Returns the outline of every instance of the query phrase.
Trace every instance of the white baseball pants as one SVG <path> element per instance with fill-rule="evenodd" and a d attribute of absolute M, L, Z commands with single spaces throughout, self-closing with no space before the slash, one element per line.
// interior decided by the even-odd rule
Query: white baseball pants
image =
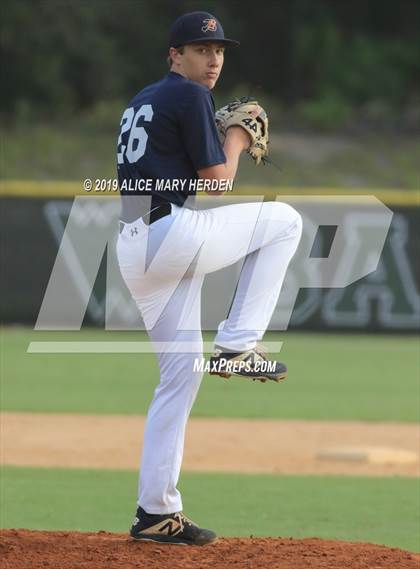
<path fill-rule="evenodd" d="M 122 275 L 141 313 L 158 358 L 160 379 L 148 412 L 140 471 L 138 503 L 147 513 L 164 514 L 182 511 L 182 501 L 177 486 L 182 462 L 186 424 L 202 379 L 202 373 L 193 370 L 194 360 L 202 358 L 201 311 L 201 289 L 205 275 L 230 265 L 245 257 L 235 296 L 227 319 L 220 324 L 214 343 L 231 351 L 242 351 L 252 348 L 264 335 L 275 307 L 289 263 L 297 248 L 302 233 L 302 222 L 299 213 L 290 206 L 279 202 L 266 202 L 229 205 L 205 210 L 194 210 L 172 206 L 171 214 L 146 227 L 142 219 L 125 225 L 117 244 L 117 255 Z"/>

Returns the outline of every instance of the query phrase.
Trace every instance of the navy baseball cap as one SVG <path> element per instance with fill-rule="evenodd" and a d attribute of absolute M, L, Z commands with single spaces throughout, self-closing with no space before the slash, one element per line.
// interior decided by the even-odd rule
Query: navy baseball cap
<path fill-rule="evenodd" d="M 224 44 L 239 45 L 239 41 L 225 38 L 222 26 L 217 18 L 208 12 L 198 11 L 184 14 L 175 20 L 171 28 L 170 34 L 169 47 L 176 48 L 186 44 L 208 42 L 216 42 Z"/>

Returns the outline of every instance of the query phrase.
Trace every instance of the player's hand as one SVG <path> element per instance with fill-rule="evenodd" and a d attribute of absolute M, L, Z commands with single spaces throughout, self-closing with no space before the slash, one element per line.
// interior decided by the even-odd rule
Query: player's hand
<path fill-rule="evenodd" d="M 256 118 L 263 110 L 263 108 L 259 105 L 254 105 L 252 110 L 249 111 L 249 114 L 254 118 Z"/>
<path fill-rule="evenodd" d="M 229 139 L 239 146 L 243 151 L 248 150 L 252 142 L 251 138 L 247 131 L 245 131 L 242 127 L 238 126 L 231 126 L 226 132 L 226 139 Z"/>
<path fill-rule="evenodd" d="M 216 111 L 215 116 L 216 126 L 219 133 L 219 138 L 223 145 L 227 136 L 231 139 L 232 144 L 242 151 L 245 150 L 251 155 L 256 165 L 265 162 L 268 151 L 269 136 L 268 133 L 268 118 L 264 109 L 259 105 L 258 101 L 249 99 L 249 97 L 240 98 L 235 100 Z M 237 127 L 242 128 L 246 133 L 241 133 Z"/>
<path fill-rule="evenodd" d="M 227 130 L 227 134 L 232 133 L 241 145 L 243 150 L 248 150 L 252 142 L 252 139 L 250 135 L 246 130 L 239 126 L 232 126 Z M 255 119 L 263 110 L 261 106 L 257 105 L 253 105 L 253 109 L 248 112 Z M 236 131 L 233 134 L 232 131 Z"/>

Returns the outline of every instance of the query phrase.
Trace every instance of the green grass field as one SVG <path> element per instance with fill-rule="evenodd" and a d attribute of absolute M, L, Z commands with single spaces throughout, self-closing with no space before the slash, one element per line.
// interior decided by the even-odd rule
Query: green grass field
<path fill-rule="evenodd" d="M 418 399 L 419 387 L 419 345 L 416 337 L 337 334 L 306 334 L 289 332 L 279 335 L 267 335 L 268 340 L 282 340 L 284 344 L 280 356 L 289 366 L 289 380 L 283 384 L 247 382 L 237 379 L 226 381 L 214 376 L 205 376 L 193 412 L 195 416 L 253 417 L 309 419 L 415 421 L 419 419 Z M 145 340 L 144 334 L 122 332 L 116 333 L 91 330 L 69 333 L 32 332 L 24 328 L 5 328 L 2 334 L 2 408 L 6 410 L 41 412 L 68 412 L 130 414 L 145 414 L 158 378 L 156 361 L 153 354 L 29 354 L 25 351 L 30 341 L 65 340 L 80 341 Z"/>
<path fill-rule="evenodd" d="M 418 186 L 418 160 L 419 144 L 418 137 L 389 132 L 378 134 L 370 132 L 351 136 L 345 133 L 323 133 L 307 131 L 284 132 L 284 120 L 280 116 L 278 121 L 271 121 L 270 146 L 270 157 L 280 169 L 270 165 L 256 168 L 248 156 L 243 156 L 236 181 L 238 185 L 249 184 L 261 186 L 298 186 L 321 187 L 414 189 Z M 54 180 L 82 180 L 86 178 L 114 178 L 116 174 L 115 157 L 116 134 L 124 101 L 101 111 L 101 118 L 96 118 L 90 112 L 88 116 L 76 116 L 66 123 L 58 124 L 34 124 L 0 130 L 0 134 L 7 142 L 2 149 L 4 166 L 2 175 L 3 179 Z"/>
<path fill-rule="evenodd" d="M 417 511 L 419 488 L 416 480 L 401 478 L 392 479 L 337 477 L 212 474 L 184 474 L 181 479 L 180 488 L 183 494 L 184 508 L 191 518 L 214 529 L 221 536 L 269 536 L 318 537 L 359 541 L 366 541 L 400 547 L 415 551 L 420 550 Z M 4 468 L 2 490 L 5 494 L 2 521 L 4 527 L 25 527 L 33 529 L 61 529 L 87 531 L 107 531 L 126 532 L 134 514 L 137 474 L 132 472 L 110 471 Z"/>
<path fill-rule="evenodd" d="M 267 336 L 267 340 L 284 340 L 281 358 L 289 364 L 291 378 L 282 385 L 244 382 L 238 379 L 226 382 L 214 376 L 205 376 L 194 412 L 194 416 L 253 417 L 348 420 L 418 421 L 419 369 L 419 345 L 416 337 L 400 336 L 288 333 Z M 180 482 L 185 510 L 192 518 L 224 535 L 318 536 L 323 538 L 374 542 L 419 551 L 419 480 L 400 477 L 385 478 L 211 474 L 184 473 Z M 103 332 L 89 329 L 79 332 L 35 332 L 25 328 L 3 328 L 1 335 L 1 405 L 3 410 L 42 412 L 69 412 L 121 414 L 144 414 L 157 381 L 157 368 L 153 355 L 117 354 L 29 354 L 25 352 L 30 341 L 111 341 L 144 339 L 143 334 Z M 119 471 L 44 469 L 4 467 L 1 479 L 1 527 L 23 527 L 37 529 L 62 529 L 126 531 L 133 515 L 138 473 Z"/>

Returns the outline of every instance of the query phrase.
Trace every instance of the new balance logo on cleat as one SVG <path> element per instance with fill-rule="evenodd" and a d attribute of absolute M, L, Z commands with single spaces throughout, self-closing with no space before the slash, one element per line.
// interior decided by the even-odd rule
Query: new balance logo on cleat
<path fill-rule="evenodd" d="M 204 545 L 216 541 L 216 534 L 210 530 L 200 528 L 181 512 L 169 514 L 149 514 L 139 507 L 130 534 L 134 539 L 142 541 L 154 541 L 162 543 L 181 545 Z"/>
<path fill-rule="evenodd" d="M 152 533 L 157 532 L 163 535 L 173 536 L 178 534 L 183 531 L 184 525 L 182 520 L 182 516 L 178 513 L 173 515 L 173 519 L 171 518 L 163 521 L 151 527 L 144 530 L 144 533 Z"/>

